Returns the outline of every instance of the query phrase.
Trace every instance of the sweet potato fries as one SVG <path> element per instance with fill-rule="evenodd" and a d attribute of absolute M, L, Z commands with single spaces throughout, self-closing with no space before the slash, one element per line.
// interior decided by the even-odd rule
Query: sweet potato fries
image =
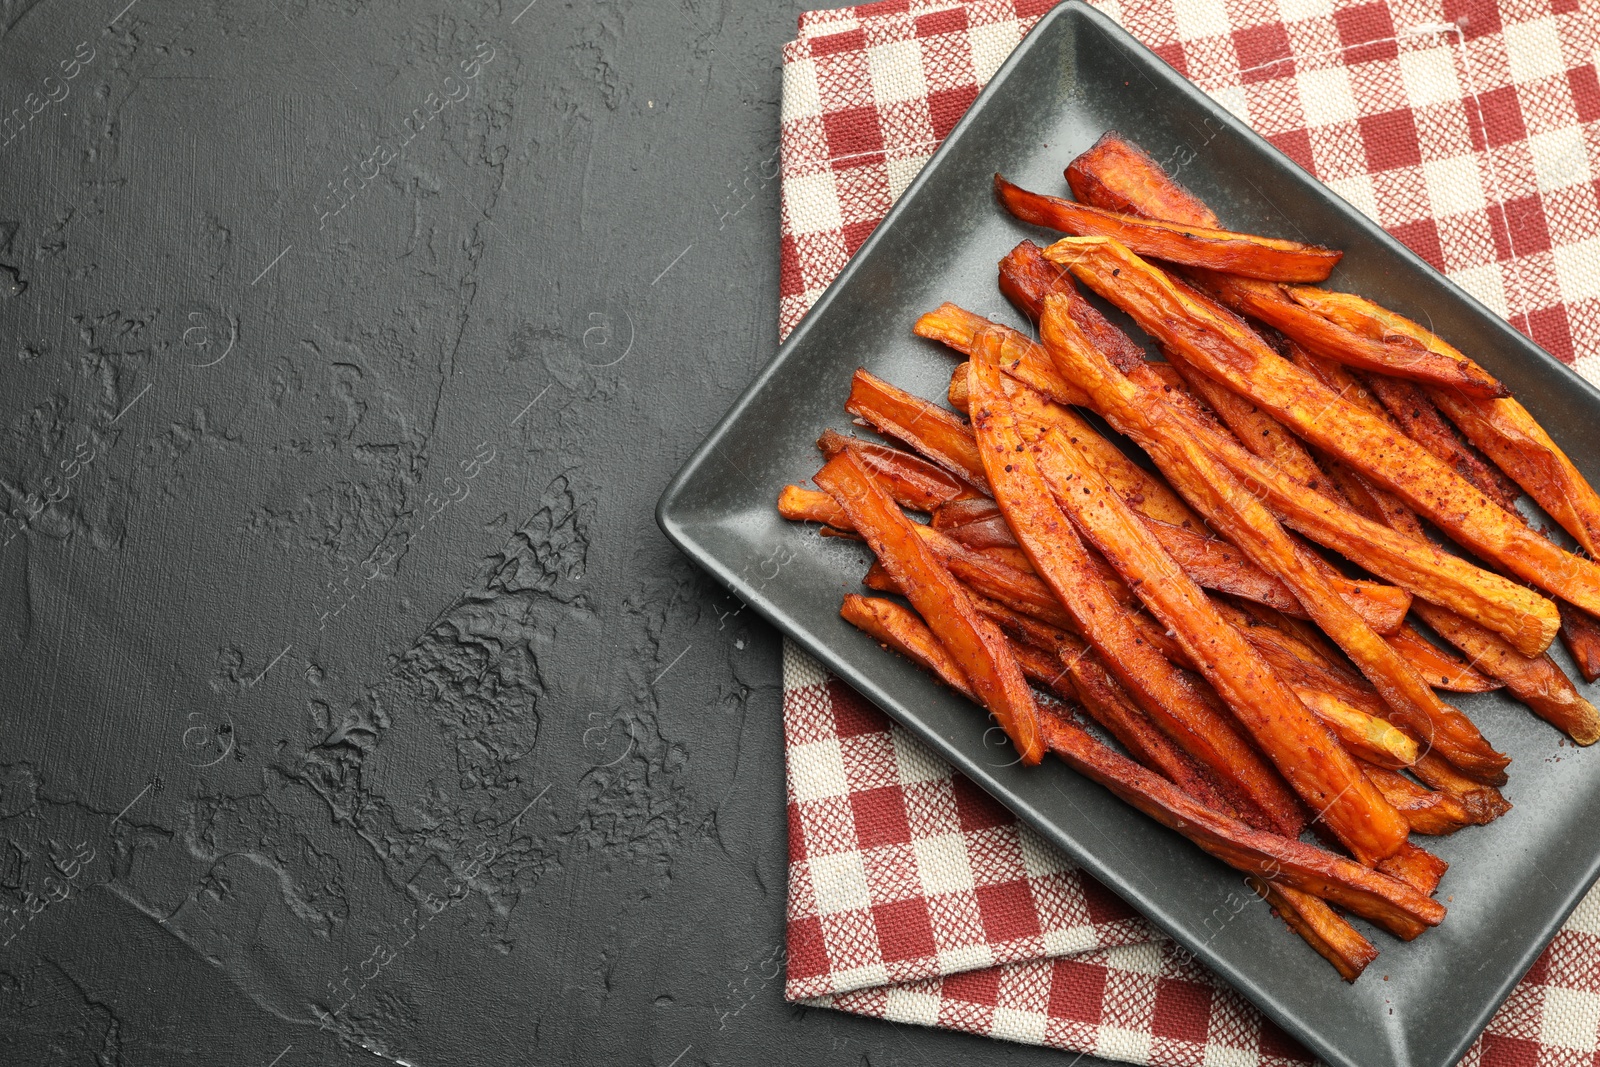
<path fill-rule="evenodd" d="M 1447 865 L 1410 839 L 1458 832 L 1506 816 L 1510 759 L 1439 693 L 1505 692 L 1583 746 L 1600 740 L 1600 715 L 1549 652 L 1558 630 L 1584 676 L 1600 672 L 1600 497 L 1530 413 L 1475 361 L 1431 332 L 1363 297 L 1325 288 L 1340 251 L 1231 229 L 1136 146 L 1110 133 L 1066 168 L 1073 199 L 1023 189 L 995 175 L 995 198 L 1016 220 L 1057 233 L 1047 248 L 1024 240 L 999 262 L 999 289 L 1038 330 L 1036 338 L 947 302 L 919 318 L 913 332 L 959 355 L 944 407 L 858 369 L 843 408 L 888 442 L 825 429 L 814 484 L 781 487 L 779 513 L 865 543 L 872 561 L 861 582 L 879 595 L 847 594 L 840 616 L 989 712 L 1030 767 L 1049 753 L 1241 873 L 1281 919 L 1351 982 L 1379 951 L 1346 915 L 1408 941 L 1445 918 L 1434 894 Z M 1573 537 L 1577 553 L 1533 526 L 1517 509 L 1523 491 Z M 1104 315 L 1077 285 L 1130 317 L 1153 340 L 1159 361 Z"/>

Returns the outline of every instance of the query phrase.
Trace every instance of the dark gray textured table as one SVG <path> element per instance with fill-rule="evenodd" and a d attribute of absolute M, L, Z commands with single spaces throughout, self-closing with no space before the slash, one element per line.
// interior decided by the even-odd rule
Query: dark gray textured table
<path fill-rule="evenodd" d="M 1072 1056 L 787 1006 L 780 995 L 785 871 L 778 637 L 681 559 L 653 526 L 652 505 L 671 474 L 776 347 L 778 54 L 800 7 L 694 0 L 648 4 L 135 0 L 2 0 L 0 32 L 0 478 L 8 519 L 0 533 L 0 1063 L 295 1065 L 326 1062 L 727 1064 L 1055 1063 Z"/>

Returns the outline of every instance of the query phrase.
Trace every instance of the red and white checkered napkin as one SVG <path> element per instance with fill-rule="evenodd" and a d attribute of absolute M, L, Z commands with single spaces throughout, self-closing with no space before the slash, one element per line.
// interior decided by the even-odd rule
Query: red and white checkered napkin
<path fill-rule="evenodd" d="M 1249 1065 L 1303 1062 L 1309 1057 L 1232 991 L 872 707 L 791 645 L 784 666 L 790 849 L 787 996 L 852 1012 L 1065 1048 L 1136 1063 Z M 1416 0 L 1354 4 L 1324 0 L 1102 0 L 1099 6 L 1212 96 L 1486 304 L 1593 381 L 1600 376 L 1600 86 L 1594 64 L 1598 23 L 1576 0 Z M 787 334 L 867 237 L 1050 0 L 891 0 L 801 16 L 799 38 L 784 49 L 781 333 Z M 1600 1063 L 1600 890 L 1584 903 L 1462 1062 L 1483 1067 Z"/>

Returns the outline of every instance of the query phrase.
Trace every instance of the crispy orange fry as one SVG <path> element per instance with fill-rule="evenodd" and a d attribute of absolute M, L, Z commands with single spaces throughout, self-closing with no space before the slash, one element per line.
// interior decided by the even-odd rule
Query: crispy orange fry
<path fill-rule="evenodd" d="M 1015 537 L 997 508 L 994 514 L 956 526 L 935 526 L 969 547 L 980 549 L 996 547 L 1019 548 Z"/>
<path fill-rule="evenodd" d="M 1107 131 L 1090 149 L 1074 159 L 1064 174 L 1077 201 L 1121 213 L 1210 227 L 1218 226 L 1218 219 L 1203 202 L 1165 173 L 1158 163 L 1140 148 L 1114 131 Z"/>
<path fill-rule="evenodd" d="M 1444 651 L 1421 635 L 1415 628 L 1408 625 L 1387 638 L 1391 646 L 1409 661 L 1432 686 L 1450 691 L 1471 693 L 1492 691 L 1503 687 L 1504 683 L 1484 675 L 1466 662 Z"/>
<path fill-rule="evenodd" d="M 1303 703 L 1345 746 L 1352 754 L 1380 767 L 1399 768 L 1414 763 L 1420 753 L 1416 740 L 1384 720 L 1357 707 L 1324 690 L 1296 685 L 1290 682 L 1290 687 Z"/>
<path fill-rule="evenodd" d="M 1350 331 L 1302 305 L 1287 286 L 1194 269 L 1191 275 L 1216 298 L 1236 312 L 1254 317 L 1277 329 L 1315 353 L 1348 365 L 1434 385 L 1444 385 L 1487 398 L 1507 396 L 1505 386 L 1473 364 L 1451 360 L 1416 344 L 1374 340 Z"/>
<path fill-rule="evenodd" d="M 1407 883 L 1305 843 L 1258 830 L 1206 808 L 1163 779 L 1099 743 L 1081 727 L 1053 713 L 1042 718 L 1042 729 L 1049 748 L 1064 762 L 1158 822 L 1181 833 L 1209 853 L 1238 870 L 1271 879 L 1277 884 L 1299 889 L 1351 911 L 1406 941 L 1444 920 L 1445 908 Z"/>
<path fill-rule="evenodd" d="M 930 516 L 931 524 L 937 529 L 946 530 L 994 517 L 1000 514 L 998 506 L 990 497 L 976 497 L 958 501 L 953 501 L 933 511 Z"/>
<path fill-rule="evenodd" d="M 1002 291 L 1029 320 L 1037 324 L 1045 296 L 1051 293 L 1063 293 L 1071 299 L 1070 313 L 1075 323 L 1119 370 L 1126 372 L 1146 358 L 1143 348 L 1113 324 L 1093 305 L 1083 298 L 1072 281 L 1069 271 L 1044 259 L 1041 247 L 1026 239 L 999 261 L 999 285 Z M 1040 356 L 1044 365 L 1051 366 L 1047 356 Z"/>
<path fill-rule="evenodd" d="M 1496 787 L 1473 780 L 1463 775 L 1439 753 L 1430 751 L 1422 754 L 1409 770 L 1430 787 L 1454 796 L 1462 803 L 1474 825 L 1484 825 L 1510 811 L 1512 806 Z"/>
<path fill-rule="evenodd" d="M 781 490 L 778 499 L 778 510 L 781 516 L 792 521 L 814 521 L 842 530 L 851 530 L 850 520 L 843 510 L 828 493 L 789 484 Z"/>
<path fill-rule="evenodd" d="M 957 415 L 893 386 L 861 368 L 854 373 L 846 410 L 868 422 L 881 433 L 901 441 L 932 460 L 975 490 L 983 491 L 983 473 L 970 428 Z"/>
<path fill-rule="evenodd" d="M 1022 189 L 996 174 L 993 181 L 997 198 L 1011 214 L 1022 221 L 1079 236 L 1104 236 L 1118 239 L 1141 255 L 1189 266 L 1202 267 L 1246 277 L 1289 282 L 1312 282 L 1325 280 L 1342 257 L 1342 252 L 1298 242 L 1190 225 L 1174 224 L 1112 212 Z"/>
<path fill-rule="evenodd" d="M 1451 834 L 1474 821 L 1460 799 L 1446 792 L 1430 790 L 1395 770 L 1370 765 L 1364 768 L 1368 777 L 1398 811 L 1406 818 L 1414 833 L 1435 836 Z"/>
<path fill-rule="evenodd" d="M 1246 879 L 1255 892 L 1270 904 L 1275 914 L 1335 968 L 1344 980 L 1352 983 L 1378 955 L 1376 948 L 1351 925 L 1323 901 L 1313 895 L 1251 875 Z"/>
<path fill-rule="evenodd" d="M 1520 402 L 1508 397 L 1490 402 L 1478 401 L 1443 390 L 1431 390 L 1429 395 L 1466 436 L 1516 482 L 1592 556 L 1600 556 L 1600 496 Z"/>
<path fill-rule="evenodd" d="M 1038 764 L 1043 754 L 1036 707 L 1027 685 L 1000 632 L 976 611 L 965 591 L 916 532 L 918 527 L 907 518 L 852 451 L 847 450 L 830 459 L 814 480 L 842 506 L 856 530 L 863 536 L 954 659 L 985 706 L 993 714 L 1017 748 L 1024 764 Z"/>
<path fill-rule="evenodd" d="M 1121 375 L 1092 348 L 1064 314 L 1055 314 L 1059 298 L 1049 299 L 1040 331 L 1060 370 L 1089 393 L 1103 417 L 1141 444 L 1184 497 L 1261 566 L 1286 581 L 1318 624 L 1351 658 L 1384 699 L 1390 717 L 1476 778 L 1500 783 L 1510 759 L 1492 749 L 1466 716 L 1442 702 L 1415 670 L 1336 594 L 1306 550 L 1293 542 L 1268 509 L 1195 439 L 1185 423 L 1157 395 Z"/>
<path fill-rule="evenodd" d="M 1520 491 L 1510 479 L 1461 438 L 1423 388 L 1416 383 L 1380 374 L 1367 376 L 1365 384 L 1393 420 L 1412 438 L 1503 508 L 1515 510 Z"/>
<path fill-rule="evenodd" d="M 1426 623 L 1463 652 L 1475 666 L 1503 680 L 1509 692 L 1535 712 L 1581 745 L 1591 745 L 1600 739 L 1600 712 L 1584 698 L 1549 655 L 1534 657 L 1523 656 L 1496 635 L 1452 613 L 1419 601 L 1414 609 Z"/>
<path fill-rule="evenodd" d="M 951 688 L 977 703 L 982 703 L 956 661 L 921 620 L 909 609 L 893 601 L 847 593 L 841 607 L 841 616 L 879 641 L 932 672 Z"/>
<path fill-rule="evenodd" d="M 1600 620 L 1563 602 L 1558 604 L 1561 613 L 1562 625 L 1560 633 L 1564 644 L 1586 682 L 1592 683 L 1600 678 Z"/>
<path fill-rule="evenodd" d="M 997 560 L 1019 570 L 1023 570 L 1031 573 L 1031 563 L 1026 555 L 1020 548 L 1005 546 L 991 546 L 974 550 L 989 558 Z"/>
<path fill-rule="evenodd" d="M 1048 400 L 1021 380 L 1008 375 L 1007 393 L 1016 403 L 1026 404 L 1029 416 L 1060 428 L 1070 436 L 1079 437 L 1087 454 L 1102 474 L 1134 509 L 1148 518 L 1204 536 L 1206 532 L 1202 521 L 1164 482 L 1135 463 L 1114 444 L 1105 438 L 1072 409 Z M 964 380 L 967 374 L 967 364 L 963 363 L 956 369 Z M 967 396 L 964 383 L 960 396 Z"/>
<path fill-rule="evenodd" d="M 1191 689 L 1170 662 L 1131 623 L 1126 609 L 1116 602 L 1066 516 L 1059 509 L 1031 451 L 1026 450 L 1002 394 L 977 414 L 976 425 L 983 460 L 995 498 L 1038 572 L 1077 621 L 1076 629 L 1100 654 L 1104 662 L 1139 705 L 1191 755 L 1241 794 L 1253 808 L 1249 822 L 1289 831 L 1302 823 L 1302 812 L 1283 781 L 1220 714 Z M 986 365 L 995 393 L 1002 393 L 999 367 Z M 982 376 L 985 368 L 973 362 L 973 375 Z"/>
<path fill-rule="evenodd" d="M 901 505 L 921 511 L 931 512 L 940 506 L 957 500 L 978 497 L 984 495 L 939 466 L 913 453 L 879 443 L 857 439 L 828 429 L 819 436 L 818 446 L 825 456 L 831 457 L 844 448 L 854 448 L 861 459 Z"/>
<path fill-rule="evenodd" d="M 1075 274 L 1132 315 L 1141 325 L 1213 376 L 1260 404 L 1307 440 L 1372 476 L 1465 546 L 1536 585 L 1593 612 L 1600 611 L 1600 566 L 1567 552 L 1529 530 L 1424 449 L 1266 347 L 1239 322 L 1182 293 L 1165 275 L 1112 241 L 1098 238 L 1066 238 L 1046 252 L 1049 258 L 1070 261 Z"/>
<path fill-rule="evenodd" d="M 1008 373 L 1022 380 L 1056 402 L 1069 405 L 1082 405 L 1084 398 L 1080 391 L 1060 378 L 1041 346 L 1018 331 L 1002 326 L 949 302 L 919 317 L 912 330 L 918 336 L 939 342 L 970 357 L 977 334 L 997 330 L 1004 339 L 1004 360 Z"/>
<path fill-rule="evenodd" d="M 1409 841 L 1399 852 L 1381 862 L 1376 869 L 1402 880 L 1424 893 L 1432 895 L 1450 864 Z"/>

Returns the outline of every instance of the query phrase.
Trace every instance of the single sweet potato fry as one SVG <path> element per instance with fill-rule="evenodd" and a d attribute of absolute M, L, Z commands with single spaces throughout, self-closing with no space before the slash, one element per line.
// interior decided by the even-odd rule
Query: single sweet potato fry
<path fill-rule="evenodd" d="M 1444 651 L 1421 635 L 1415 628 L 1408 625 L 1387 638 L 1390 645 L 1413 665 L 1431 686 L 1449 691 L 1471 693 L 1492 691 L 1503 687 L 1504 683 L 1483 674 L 1466 662 Z"/>
<path fill-rule="evenodd" d="M 1473 780 L 1463 775 L 1439 753 L 1429 751 L 1423 753 L 1408 770 L 1432 788 L 1452 795 L 1462 803 L 1473 825 L 1484 825 L 1510 811 L 1512 806 L 1495 786 Z"/>
<path fill-rule="evenodd" d="M 1469 549 L 1543 589 L 1592 612 L 1600 611 L 1600 565 L 1569 553 L 1529 530 L 1421 447 L 1275 353 L 1235 319 L 1182 293 L 1164 274 L 1113 241 L 1099 238 L 1066 238 L 1047 250 L 1047 258 L 1071 263 L 1075 275 L 1132 315 L 1142 326 L 1212 376 L 1261 405 L 1304 438 L 1372 476 Z"/>
<path fill-rule="evenodd" d="M 901 441 L 977 491 L 985 492 L 982 469 L 970 429 L 959 416 L 891 385 L 861 368 L 853 376 L 846 411 L 863 419 L 884 435 Z"/>
<path fill-rule="evenodd" d="M 1492 500 L 1507 510 L 1515 510 L 1520 490 L 1506 475 L 1496 468 L 1463 439 L 1434 403 L 1425 388 L 1413 382 L 1380 374 L 1370 374 L 1365 385 L 1380 402 L 1390 418 L 1411 438 L 1453 469 Z"/>
<path fill-rule="evenodd" d="M 1079 294 L 1066 269 L 1045 259 L 1039 246 L 1026 239 L 999 261 L 999 284 L 1002 291 L 1025 316 L 1036 325 L 1042 310 L 1044 298 L 1052 293 L 1062 293 L 1071 299 L 1069 312 L 1075 323 L 1118 369 L 1126 372 L 1146 359 L 1145 350 Z M 1043 356 L 1043 364 L 1050 366 L 1048 356 Z M 1040 389 L 1047 396 L 1051 395 L 1048 390 Z"/>
<path fill-rule="evenodd" d="M 1416 344 L 1374 340 L 1351 331 L 1309 309 L 1292 297 L 1290 287 L 1192 268 L 1190 275 L 1219 301 L 1236 312 L 1253 317 L 1277 329 L 1315 353 L 1347 365 L 1433 385 L 1443 385 L 1485 398 L 1505 397 L 1506 387 L 1472 363 L 1452 360 Z"/>
<path fill-rule="evenodd" d="M 973 550 L 986 557 L 998 561 L 1022 571 L 1032 573 L 1031 562 L 1023 551 L 1017 547 L 1003 546 L 990 546 Z"/>
<path fill-rule="evenodd" d="M 1399 852 L 1381 862 L 1376 869 L 1404 881 L 1426 894 L 1432 895 L 1449 866 L 1448 862 L 1409 842 Z"/>
<path fill-rule="evenodd" d="M 1449 390 L 1435 389 L 1428 394 L 1465 435 L 1519 485 L 1592 556 L 1600 556 L 1600 496 L 1534 418 L 1517 400 L 1508 397 L 1487 403 Z"/>
<path fill-rule="evenodd" d="M 1015 536 L 997 510 L 993 515 L 956 526 L 935 526 L 970 548 L 981 549 L 997 547 L 1018 548 Z"/>
<path fill-rule="evenodd" d="M 863 597 L 857 594 L 846 594 L 841 609 L 841 616 L 880 642 L 905 656 L 936 675 L 948 686 L 976 703 L 982 703 L 956 661 L 915 613 L 898 603 L 887 599 Z"/>
<path fill-rule="evenodd" d="M 1600 712 L 1580 694 L 1558 665 L 1546 653 L 1536 657 L 1523 656 L 1494 633 L 1437 606 L 1418 601 L 1413 608 L 1422 620 L 1465 654 L 1474 666 L 1504 681 L 1508 691 L 1542 718 L 1564 732 L 1580 745 L 1591 745 L 1600 739 Z"/>
<path fill-rule="evenodd" d="M 1107 131 L 1091 148 L 1074 159 L 1064 173 L 1074 196 L 1078 201 L 1121 213 L 1215 228 L 1219 220 L 1203 202 L 1165 173 L 1159 164 L 1139 147 L 1113 131 Z"/>
<path fill-rule="evenodd" d="M 1003 339 L 1005 365 L 1008 373 L 1023 380 L 1049 398 L 1061 404 L 1081 405 L 1084 398 L 1080 392 L 1060 378 L 1043 349 L 1034 341 L 1018 331 L 1002 326 L 951 303 L 945 303 L 934 311 L 921 315 L 912 329 L 917 336 L 936 341 L 971 358 L 975 337 L 982 332 L 998 332 Z"/>
<path fill-rule="evenodd" d="M 1369 765 L 1363 769 L 1368 777 L 1398 811 L 1406 818 L 1414 833 L 1435 836 L 1451 834 L 1474 821 L 1460 799 L 1446 792 L 1430 790 L 1395 770 Z"/>
<path fill-rule="evenodd" d="M 792 521 L 814 521 L 842 530 L 851 530 L 849 518 L 844 511 L 828 493 L 788 484 L 780 492 L 777 505 L 781 516 Z"/>
<path fill-rule="evenodd" d="M 1380 767 L 1397 768 L 1408 766 L 1415 762 L 1420 753 L 1417 741 L 1383 719 L 1359 708 L 1324 690 L 1296 685 L 1290 682 L 1290 687 L 1303 704 L 1336 736 L 1353 755 Z"/>
<path fill-rule="evenodd" d="M 1353 983 L 1378 955 L 1376 948 L 1349 923 L 1323 901 L 1313 895 L 1251 875 L 1246 878 L 1252 888 L 1288 926 L 1334 967 L 1345 981 Z"/>
<path fill-rule="evenodd" d="M 1293 241 L 1190 225 L 1174 224 L 1111 212 L 1057 197 L 1025 191 L 996 174 L 993 181 L 997 198 L 1012 215 L 1022 221 L 1079 236 L 1100 236 L 1116 238 L 1141 255 L 1187 266 L 1202 267 L 1246 277 L 1287 282 L 1312 282 L 1325 280 L 1342 257 L 1342 252 Z"/>
<path fill-rule="evenodd" d="M 1317 624 L 1347 653 L 1384 699 L 1391 719 L 1444 754 L 1465 772 L 1486 781 L 1502 783 L 1509 758 L 1495 751 L 1462 713 L 1443 703 L 1429 686 L 1333 589 L 1306 550 L 1293 542 L 1269 510 L 1196 440 L 1183 419 L 1153 393 L 1120 374 L 1093 349 L 1064 315 L 1055 313 L 1059 298 L 1051 297 L 1040 329 L 1061 373 L 1089 393 L 1103 417 L 1141 444 L 1187 501 L 1262 567 L 1288 583 Z"/>
<path fill-rule="evenodd" d="M 1406 882 L 1305 843 L 1258 830 L 1208 809 L 1159 776 L 1099 743 L 1081 727 L 1059 715 L 1048 714 L 1041 719 L 1042 732 L 1051 750 L 1069 766 L 1105 787 L 1148 816 L 1178 832 L 1233 868 L 1306 892 L 1351 911 L 1406 941 L 1444 920 L 1445 908 Z"/>
<path fill-rule="evenodd" d="M 931 513 L 941 505 L 958 500 L 979 497 L 983 494 L 936 464 L 916 454 L 883 444 L 859 439 L 829 429 L 822 432 L 817 443 L 824 455 L 830 458 L 846 447 L 855 449 L 862 460 L 902 506 Z"/>
<path fill-rule="evenodd" d="M 934 510 L 930 516 L 931 525 L 938 529 L 945 530 L 999 516 L 1001 512 L 991 497 L 975 497 L 957 501 L 953 501 Z"/>
<path fill-rule="evenodd" d="M 1037 571 L 1076 620 L 1078 632 L 1099 652 L 1106 665 L 1138 704 L 1192 756 L 1252 805 L 1251 823 L 1278 827 L 1284 832 L 1303 823 L 1301 809 L 1284 782 L 1231 725 L 1187 685 L 1169 660 L 1132 625 L 1128 611 L 1116 601 L 1069 521 L 1057 505 L 1031 451 L 1024 446 L 1004 397 L 999 367 L 974 361 L 971 371 L 978 380 L 987 380 L 994 392 L 975 396 L 975 423 L 984 464 L 997 501 Z M 998 355 L 999 339 L 990 336 L 994 355 Z"/>
<path fill-rule="evenodd" d="M 1563 602 L 1558 604 L 1561 614 L 1562 625 L 1560 635 L 1564 644 L 1586 682 L 1592 683 L 1600 678 L 1600 620 Z"/>
<path fill-rule="evenodd" d="M 847 450 L 830 459 L 814 480 L 842 506 L 857 532 L 865 538 L 887 570 L 900 582 L 907 596 L 960 667 L 983 704 L 993 714 L 1017 748 L 1024 764 L 1038 764 L 1043 754 L 1036 707 L 1028 687 L 1002 636 L 992 623 L 978 615 L 966 593 L 917 532 L 918 527 L 907 518 L 852 451 Z"/>

